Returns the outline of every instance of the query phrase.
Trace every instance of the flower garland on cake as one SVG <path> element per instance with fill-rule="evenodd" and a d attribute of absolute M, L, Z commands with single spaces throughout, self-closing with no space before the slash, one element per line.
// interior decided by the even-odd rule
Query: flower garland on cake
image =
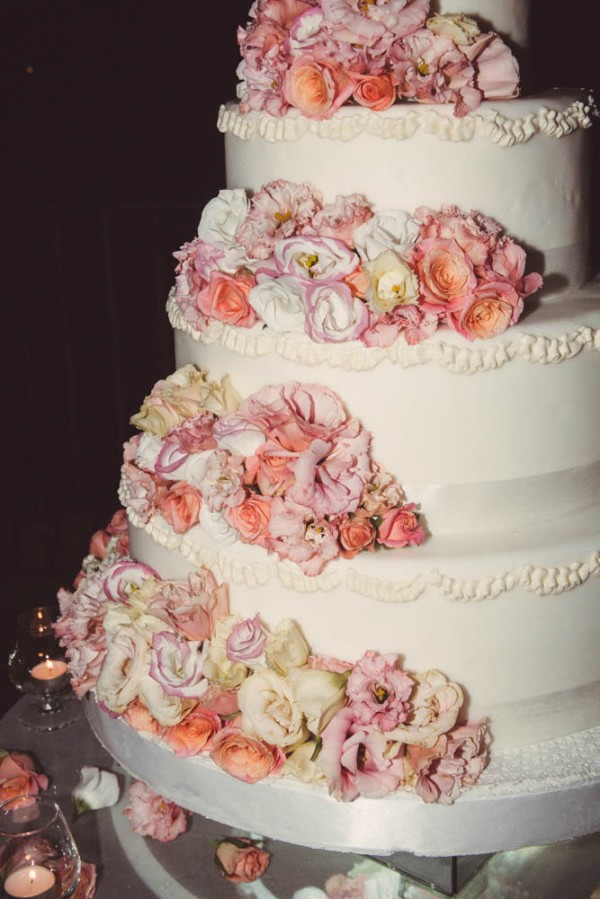
<path fill-rule="evenodd" d="M 412 214 L 396 209 L 375 210 L 361 194 L 337 196 L 333 203 L 325 203 L 322 194 L 310 185 L 278 180 L 268 183 L 249 200 L 244 189 L 223 190 L 203 208 L 196 238 L 176 252 L 177 265 L 174 299 L 185 321 L 196 331 L 203 332 L 215 321 L 242 329 L 266 326 L 273 332 L 307 336 L 316 344 L 341 344 L 356 340 L 369 347 L 390 347 L 402 333 L 408 345 L 415 345 L 433 335 L 440 326 L 447 326 L 469 340 L 497 337 L 521 318 L 525 298 L 539 289 L 543 281 L 538 273 L 525 274 L 526 254 L 522 247 L 508 237 L 496 221 L 475 211 L 467 213 L 452 205 L 436 211 L 422 206 Z"/>
<path fill-rule="evenodd" d="M 243 62 L 238 67 L 240 111 L 264 110 L 274 116 L 284 116 L 289 108 L 296 108 L 306 117 L 319 120 L 329 118 L 348 101 L 379 112 L 388 108 L 398 99 L 430 103 L 452 103 L 457 117 L 476 110 L 483 99 L 511 99 L 519 95 L 519 66 L 508 47 L 495 32 L 482 33 L 475 19 L 462 14 L 429 16 L 431 0 L 258 0 L 251 6 L 249 24 L 237 32 Z"/>
<path fill-rule="evenodd" d="M 68 659 L 72 687 L 80 699 L 92 690 L 107 713 L 122 717 L 129 725 L 168 746 L 178 757 L 207 756 L 228 774 L 252 784 L 272 775 L 290 775 L 308 783 L 326 785 L 332 797 L 347 802 L 359 796 L 378 798 L 399 790 L 412 790 L 426 802 L 452 803 L 464 787 L 475 783 L 487 763 L 488 738 L 485 721 L 456 724 L 463 701 L 462 689 L 435 669 L 415 675 L 402 669 L 399 655 L 368 651 L 355 664 L 313 653 L 295 621 L 285 619 L 270 630 L 258 615 L 246 619 L 230 612 L 226 585 L 219 585 L 210 571 L 201 568 L 186 581 L 163 581 L 154 570 L 125 556 L 115 561 L 116 537 L 101 561 L 90 556 L 75 592 L 59 591 L 60 616 L 54 628 Z"/>
<path fill-rule="evenodd" d="M 155 386 L 132 423 L 143 431 L 125 445 L 121 495 L 125 504 L 145 524 L 158 514 L 180 535 L 197 526 L 220 545 L 240 540 L 295 563 L 306 576 L 319 575 L 326 563 L 340 556 L 348 558 L 381 546 L 393 548 L 420 544 L 426 536 L 414 504 L 406 503 L 403 492 L 394 479 L 370 458 L 371 434 L 347 414 L 339 397 L 326 386 L 293 382 L 263 387 L 243 401 L 225 376 L 219 383 L 208 381 L 205 373 L 188 364 Z"/>

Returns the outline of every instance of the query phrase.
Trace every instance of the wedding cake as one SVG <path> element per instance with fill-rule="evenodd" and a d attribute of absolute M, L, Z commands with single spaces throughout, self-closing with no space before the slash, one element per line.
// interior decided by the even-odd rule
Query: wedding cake
<path fill-rule="evenodd" d="M 87 713 L 100 739 L 129 770 L 175 801 L 225 823 L 308 845 L 383 853 L 401 849 L 432 855 L 478 852 L 564 838 L 596 829 L 600 779 L 600 417 L 600 288 L 591 278 L 588 241 L 590 96 L 573 90 L 520 98 L 516 57 L 529 44 L 527 1 L 423 0 L 257 0 L 240 35 L 239 102 L 222 106 L 217 123 L 225 138 L 227 185 L 202 211 L 197 236 L 181 247 L 167 313 L 175 334 L 177 371 L 157 383 L 132 421 L 140 430 L 126 445 L 120 495 L 130 523 L 127 540 L 121 515 L 96 546 L 74 594 L 62 593 L 60 630 L 78 694 L 96 693 Z"/>

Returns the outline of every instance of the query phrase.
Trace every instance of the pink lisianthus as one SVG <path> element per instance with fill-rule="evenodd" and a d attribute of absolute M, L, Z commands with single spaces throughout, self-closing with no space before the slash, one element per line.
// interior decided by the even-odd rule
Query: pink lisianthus
<path fill-rule="evenodd" d="M 213 737 L 221 728 L 221 720 L 217 714 L 201 705 L 196 705 L 178 724 L 167 727 L 163 730 L 162 738 L 179 757 L 190 757 L 209 751 Z"/>
<path fill-rule="evenodd" d="M 187 830 L 188 813 L 182 808 L 151 790 L 147 785 L 140 781 L 136 781 L 131 784 L 129 791 L 128 803 L 122 812 L 129 818 L 133 830 L 141 836 L 150 837 L 161 842 L 170 842 Z"/>
<path fill-rule="evenodd" d="M 327 671 L 333 673 L 342 674 L 349 673 L 353 667 L 351 663 L 328 656 L 316 655 L 310 655 L 307 661 L 307 667 L 312 670 L 316 670 Z"/>
<path fill-rule="evenodd" d="M 210 754 L 211 759 L 227 773 L 246 783 L 255 783 L 276 772 L 281 768 L 285 761 L 285 753 L 278 747 L 270 745 L 257 738 L 246 735 L 236 727 L 229 726 L 224 728 L 214 737 Z"/>
<path fill-rule="evenodd" d="M 170 632 L 162 631 L 153 634 L 149 673 L 167 695 L 191 699 L 200 697 L 208 687 L 208 682 L 203 676 L 204 661 L 198 641 L 188 641 Z"/>
<path fill-rule="evenodd" d="M 230 661 L 241 662 L 245 664 L 258 658 L 262 655 L 267 641 L 267 635 L 258 615 L 251 619 L 245 619 L 235 626 L 226 639 L 225 646 L 227 657 Z"/>
<path fill-rule="evenodd" d="M 297 564 L 304 573 L 310 576 L 319 574 L 327 562 L 339 556 L 339 546 L 337 538 L 337 528 L 325 519 L 317 517 L 311 509 L 299 505 L 274 496 L 271 507 L 271 518 L 269 524 L 268 546 L 270 550 L 276 553 L 280 559 L 287 559 Z"/>
<path fill-rule="evenodd" d="M 169 487 L 159 503 L 159 511 L 177 534 L 185 533 L 198 522 L 203 497 L 199 491 L 184 481 L 179 481 Z"/>
<path fill-rule="evenodd" d="M 29 754 L 15 751 L 11 752 L 0 750 L 0 802 L 5 802 L 21 795 L 28 794 L 35 795 L 48 788 L 48 778 L 43 774 L 37 772 L 34 761 Z"/>
<path fill-rule="evenodd" d="M 247 883 L 252 882 L 262 877 L 270 862 L 270 854 L 249 837 L 233 837 L 229 839 L 220 841 L 215 852 L 215 862 L 224 878 L 233 883 Z"/>
<path fill-rule="evenodd" d="M 353 233 L 358 227 L 373 217 L 373 209 L 359 193 L 343 196 L 337 196 L 333 203 L 324 205 L 320 211 L 316 213 L 313 222 L 315 230 L 321 237 L 331 237 L 345 242 L 348 247 L 354 248 Z"/>
<path fill-rule="evenodd" d="M 125 559 L 112 564 L 102 575 L 102 589 L 107 600 L 113 602 L 127 603 L 130 594 L 139 588 L 150 578 L 159 578 L 157 572 L 152 568 L 144 563 L 137 562 L 130 559 Z"/>
<path fill-rule="evenodd" d="M 331 117 L 336 110 L 340 108 L 352 94 L 353 88 L 352 80 L 342 66 L 330 60 L 315 58 L 309 55 L 303 55 L 293 60 L 286 74 L 283 86 L 283 94 L 286 101 L 308 118 L 322 120 Z"/>
<path fill-rule="evenodd" d="M 363 727 L 356 722 L 353 709 L 346 707 L 337 712 L 322 733 L 322 749 L 316 761 L 327 779 L 330 794 L 337 800 L 351 801 L 360 795 L 372 798 L 380 798 L 395 790 L 401 785 L 403 778 L 402 759 L 390 759 L 386 757 L 387 741 L 383 733 L 373 728 Z"/>
<path fill-rule="evenodd" d="M 148 604 L 148 613 L 154 615 L 173 627 L 180 634 L 189 640 L 202 642 L 209 639 L 217 621 L 229 613 L 228 589 L 226 585 L 218 585 L 213 573 L 203 568 L 189 575 L 187 583 L 183 581 L 163 581 L 160 595 Z"/>
<path fill-rule="evenodd" d="M 242 542 L 264 545 L 269 525 L 271 505 L 270 496 L 262 496 L 252 491 L 247 490 L 244 500 L 237 506 L 228 507 L 224 513 L 225 520 L 237 531 Z"/>
<path fill-rule="evenodd" d="M 388 73 L 377 75 L 352 75 L 354 86 L 352 97 L 358 104 L 377 112 L 384 111 L 394 104 L 396 97 L 396 83 L 392 75 Z"/>
<path fill-rule="evenodd" d="M 307 312 L 305 326 L 306 333 L 315 343 L 339 343 L 359 339 L 369 325 L 369 314 L 367 306 L 354 294 L 349 286 L 342 282 L 333 282 L 329 283 L 313 283 L 306 290 Z"/>
<path fill-rule="evenodd" d="M 68 647 L 75 643 L 88 640 L 93 641 L 103 636 L 103 620 L 106 609 L 107 597 L 104 588 L 102 575 L 98 574 L 87 579 L 85 584 L 80 585 L 74 595 L 62 589 L 57 594 L 59 603 L 60 615 L 53 627 L 54 634 L 60 642 L 61 646 Z"/>
<path fill-rule="evenodd" d="M 399 657 L 394 654 L 381 654 L 369 650 L 354 666 L 346 685 L 346 690 L 349 706 L 353 711 L 355 721 L 361 725 L 375 727 L 384 732 L 392 730 L 396 725 L 405 721 L 409 708 L 409 700 L 415 682 L 406 673 L 399 668 Z"/>
<path fill-rule="evenodd" d="M 412 504 L 406 504 L 400 507 L 392 509 L 384 513 L 378 529 L 377 542 L 383 545 L 392 548 L 407 546 L 417 546 L 422 543 L 426 535 L 425 529 L 420 525 L 418 516 L 415 512 L 416 506 Z"/>
<path fill-rule="evenodd" d="M 372 47 L 383 42 L 386 37 L 391 41 L 407 35 L 423 25 L 429 12 L 430 0 L 386 0 L 386 2 L 360 5 L 353 0 L 322 0 L 321 4 L 326 22 L 333 28 L 337 39 L 351 44 Z"/>
<path fill-rule="evenodd" d="M 201 312 L 209 318 L 213 318 L 226 324 L 250 329 L 256 322 L 256 315 L 248 301 L 248 296 L 255 283 L 253 275 L 246 269 L 240 269 L 234 276 L 221 272 L 212 272 L 205 288 L 198 294 L 197 303 Z"/>
<path fill-rule="evenodd" d="M 160 488 L 162 482 L 155 476 L 142 470 L 132 463 L 126 461 L 121 468 L 122 477 L 127 487 L 127 494 L 124 501 L 125 506 L 137 514 L 144 523 L 148 522 L 154 513 L 156 504 L 161 498 L 163 492 Z"/>
<path fill-rule="evenodd" d="M 465 46 L 464 51 L 476 70 L 476 84 L 485 99 L 511 99 L 519 96 L 519 66 L 508 46 L 495 33 L 486 33 L 480 35 L 475 41 Z"/>
<path fill-rule="evenodd" d="M 270 182 L 252 197 L 249 214 L 236 231 L 235 238 L 245 249 L 250 257 L 257 259 L 270 259 L 276 241 L 303 233 L 314 233 L 311 223 L 316 213 L 322 206 L 322 195 L 307 184 L 297 184 L 280 179 Z"/>
<path fill-rule="evenodd" d="M 235 456 L 223 450 L 217 450 L 208 458 L 201 484 L 202 498 L 211 512 L 219 512 L 228 507 L 238 506 L 246 498 L 243 484 L 244 472 L 241 457 Z"/>
<path fill-rule="evenodd" d="M 418 275 L 423 298 L 422 308 L 435 314 L 442 311 L 451 312 L 461 309 L 477 285 L 477 279 L 472 261 L 455 240 L 431 238 L 418 243 L 411 256 Z"/>
<path fill-rule="evenodd" d="M 192 454 L 215 448 L 216 442 L 213 436 L 213 426 L 218 419 L 214 414 L 206 410 L 202 410 L 197 415 L 184 421 L 183 423 L 168 430 L 165 436 L 166 441 L 174 443 L 186 454 Z"/>
<path fill-rule="evenodd" d="M 407 782 L 414 787 L 416 793 L 427 803 L 437 802 L 447 805 L 452 804 L 460 795 L 463 785 L 471 785 L 476 782 L 487 763 L 487 752 L 488 738 L 484 722 L 477 722 L 455 728 L 448 733 L 440 736 L 431 748 L 412 745 L 406 745 L 404 764 Z"/>
<path fill-rule="evenodd" d="M 485 339 L 497 336 L 503 333 L 520 318 L 523 308 L 523 300 L 514 288 L 505 281 L 483 282 L 474 292 L 468 303 L 461 310 L 447 314 L 447 321 L 456 331 L 469 340 L 478 339 Z"/>
<path fill-rule="evenodd" d="M 299 235 L 279 241 L 275 246 L 274 261 L 280 273 L 290 275 L 302 280 L 320 282 L 340 281 L 354 272 L 360 263 L 360 257 L 349 248 L 344 241 L 332 237 Z"/>

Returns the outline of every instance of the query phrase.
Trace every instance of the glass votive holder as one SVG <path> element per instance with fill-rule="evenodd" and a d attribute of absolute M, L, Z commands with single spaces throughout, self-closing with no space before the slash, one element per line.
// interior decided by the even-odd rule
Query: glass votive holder
<path fill-rule="evenodd" d="M 72 894 L 77 885 L 80 871 L 80 860 L 78 851 L 64 817 L 57 804 L 45 796 L 35 795 L 21 795 L 0 805 L 0 883 L 2 899 L 64 899 Z"/>

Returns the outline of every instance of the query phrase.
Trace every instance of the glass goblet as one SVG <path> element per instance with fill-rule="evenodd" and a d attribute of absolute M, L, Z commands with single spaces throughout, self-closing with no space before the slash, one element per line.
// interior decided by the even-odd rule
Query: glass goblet
<path fill-rule="evenodd" d="M 79 704 L 71 692 L 64 654 L 52 630 L 52 613 L 49 607 L 39 606 L 22 613 L 18 618 L 16 639 L 9 656 L 8 666 L 10 679 L 19 690 L 32 696 L 34 700 L 20 713 L 19 722 L 32 729 L 48 731 L 60 729 L 74 722 L 80 715 Z"/>
<path fill-rule="evenodd" d="M 2 896 L 8 899 L 19 897 L 31 897 L 35 899 L 64 899 L 72 894 L 76 887 L 80 872 L 80 857 L 67 824 L 57 804 L 47 797 L 38 795 L 21 795 L 0 805 L 0 882 L 3 888 Z"/>

